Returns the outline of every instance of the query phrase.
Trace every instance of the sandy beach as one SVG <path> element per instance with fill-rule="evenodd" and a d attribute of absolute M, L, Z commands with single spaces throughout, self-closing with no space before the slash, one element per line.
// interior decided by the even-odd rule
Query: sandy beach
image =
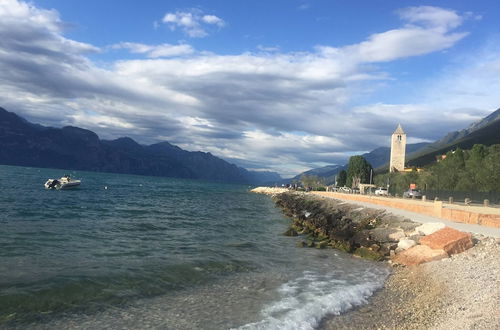
<path fill-rule="evenodd" d="M 331 317 L 323 322 L 321 329 L 481 329 L 500 329 L 500 323 L 500 285 L 500 240 L 494 238 L 475 236 L 476 245 L 467 251 L 449 258 L 420 265 L 407 267 L 400 266 L 394 267 L 393 272 L 382 289 L 375 294 L 368 304 L 343 315 Z"/>

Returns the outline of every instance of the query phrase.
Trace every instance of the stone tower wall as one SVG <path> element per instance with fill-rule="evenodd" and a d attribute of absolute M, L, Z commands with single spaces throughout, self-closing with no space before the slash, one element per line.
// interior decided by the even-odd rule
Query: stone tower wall
<path fill-rule="evenodd" d="M 391 145 L 390 168 L 390 172 L 399 171 L 404 171 L 405 165 L 405 160 L 406 138 L 406 134 L 402 133 L 394 133 L 391 138 Z"/>

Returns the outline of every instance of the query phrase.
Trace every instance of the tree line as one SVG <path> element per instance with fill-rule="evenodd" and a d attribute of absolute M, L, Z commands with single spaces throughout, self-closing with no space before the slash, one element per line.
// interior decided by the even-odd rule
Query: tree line
<path fill-rule="evenodd" d="M 416 184 L 418 189 L 429 190 L 438 190 L 480 192 L 500 191 L 500 144 L 488 146 L 477 144 L 469 150 L 465 150 L 458 148 L 449 152 L 435 163 L 428 165 L 419 173 L 415 168 L 412 172 L 402 173 L 388 173 L 377 175 L 374 180 L 376 185 L 381 186 L 390 185 L 392 191 L 399 193 L 408 189 L 411 183 Z"/>
<path fill-rule="evenodd" d="M 353 187 L 357 187 L 361 183 L 365 183 L 369 182 L 371 173 L 373 169 L 371 165 L 361 156 L 352 156 L 349 160 L 347 171 L 346 170 L 342 170 L 338 173 L 336 181 L 336 185 L 340 187 L 344 186 Z M 310 188 L 316 190 L 321 188 L 325 186 L 325 182 L 324 178 L 314 175 L 302 175 L 300 179 L 302 186 L 306 188 Z"/>
<path fill-rule="evenodd" d="M 437 190 L 482 192 L 500 191 L 500 144 L 488 146 L 476 144 L 469 151 L 458 148 L 449 152 L 434 163 L 428 165 L 419 173 L 415 167 L 412 172 L 398 172 L 378 174 L 373 179 L 373 183 L 377 186 L 385 187 L 389 185 L 391 191 L 400 194 L 404 191 L 409 189 L 410 184 L 416 184 L 417 188 L 424 190 Z M 349 160 L 347 171 L 343 170 L 338 173 L 336 182 L 339 187 L 345 186 L 354 187 L 361 183 L 370 183 L 370 176 L 373 170 L 371 165 L 361 156 L 352 156 Z M 324 178 L 312 175 L 304 175 L 299 179 L 304 187 L 318 190 L 325 186 Z"/>

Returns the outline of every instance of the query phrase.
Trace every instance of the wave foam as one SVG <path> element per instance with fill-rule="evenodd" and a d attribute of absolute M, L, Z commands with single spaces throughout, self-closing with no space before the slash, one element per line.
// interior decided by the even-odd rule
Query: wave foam
<path fill-rule="evenodd" d="M 344 279 L 339 279 L 339 272 L 333 272 L 328 274 L 320 275 L 310 271 L 305 271 L 301 277 L 283 284 L 279 289 L 281 299 L 264 307 L 261 313 L 263 317 L 261 321 L 244 325 L 237 329 L 243 330 L 266 329 L 285 329 L 289 330 L 296 329 L 304 330 L 309 329 L 315 329 L 326 315 L 338 315 L 354 307 L 367 303 L 367 299 L 378 289 L 382 286 L 389 272 L 388 270 L 371 268 L 359 274 L 353 274 Z"/>

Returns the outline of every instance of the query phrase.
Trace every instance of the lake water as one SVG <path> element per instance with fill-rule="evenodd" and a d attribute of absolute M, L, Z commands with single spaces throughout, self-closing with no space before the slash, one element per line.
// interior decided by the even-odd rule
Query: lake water
<path fill-rule="evenodd" d="M 149 329 L 314 329 L 325 316 L 338 314 L 362 303 L 377 289 L 381 287 L 389 271 L 383 265 L 355 258 L 335 250 L 322 250 L 296 247 L 300 238 L 282 236 L 290 222 L 274 205 L 269 197 L 250 193 L 247 186 L 221 184 L 166 178 L 20 167 L 0 166 L 0 328 L 73 329 Z M 65 191 L 44 190 L 43 184 L 49 178 L 59 178 L 66 173 L 83 181 L 79 189 Z"/>

